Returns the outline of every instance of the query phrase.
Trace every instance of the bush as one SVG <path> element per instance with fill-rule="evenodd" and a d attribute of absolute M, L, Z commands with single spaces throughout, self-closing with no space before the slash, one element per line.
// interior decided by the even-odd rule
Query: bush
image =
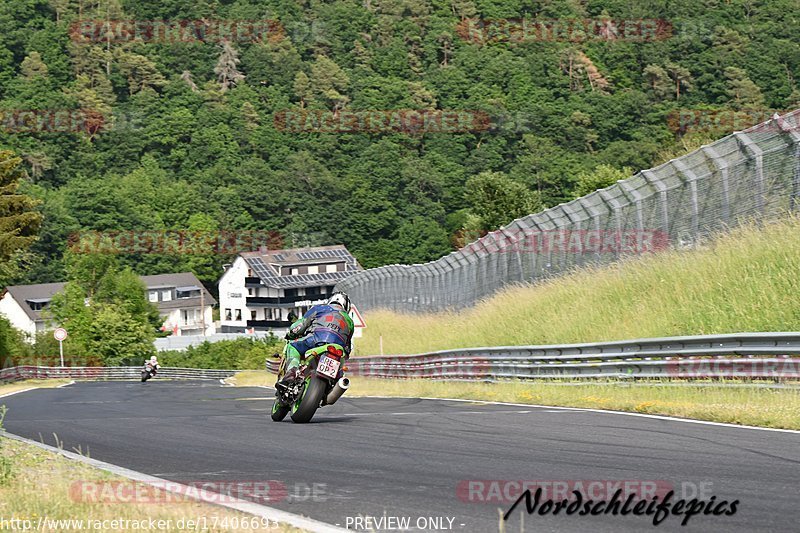
<path fill-rule="evenodd" d="M 265 339 L 245 338 L 221 341 L 213 343 L 205 342 L 197 346 L 188 347 L 185 351 L 164 351 L 159 354 L 159 361 L 162 366 L 169 367 L 203 368 L 212 369 L 263 369 L 265 360 L 283 349 L 283 342 L 275 337 L 270 337 Z"/>

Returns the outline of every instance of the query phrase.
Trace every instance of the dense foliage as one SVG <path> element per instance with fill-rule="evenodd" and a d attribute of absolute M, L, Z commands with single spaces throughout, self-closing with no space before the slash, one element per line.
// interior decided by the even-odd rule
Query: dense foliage
<path fill-rule="evenodd" d="M 221 369 L 234 369 L 238 370 L 253 369 L 264 370 L 266 359 L 274 357 L 275 362 L 280 359 L 274 355 L 282 353 L 283 347 L 283 342 L 275 338 L 261 339 L 240 338 L 235 340 L 228 340 L 211 343 L 206 342 L 196 346 L 191 346 L 182 351 L 167 351 L 158 353 L 160 365 L 170 367 Z"/>
<path fill-rule="evenodd" d="M 55 321 L 70 332 L 70 347 L 82 355 L 85 365 L 100 364 L 111 366 L 126 364 L 140 364 L 147 358 L 155 353 L 153 342 L 162 320 L 156 307 L 145 298 L 146 289 L 140 278 L 129 267 L 119 268 L 115 256 L 100 254 L 75 254 L 67 253 L 68 281 L 63 292 L 54 296 L 50 308 L 46 311 Z"/>
<path fill-rule="evenodd" d="M 43 228 L 29 269 L 17 281 L 42 282 L 66 279 L 64 252 L 72 233 L 83 230 L 263 230 L 280 232 L 285 245 L 345 243 L 365 266 L 431 260 L 451 250 L 465 230 L 491 229 L 528 210 L 560 203 L 637 169 L 646 168 L 726 132 L 716 131 L 678 137 L 668 124 L 669 113 L 682 108 L 789 108 L 799 104 L 800 49 L 796 0 L 619 1 L 615 0 L 337 0 L 326 2 L 300 0 L 4 0 L 0 5 L 0 110 L 5 110 L 0 146 L 20 153 L 30 179 L 26 191 L 42 200 Z M 582 42 L 469 42 L 456 29 L 465 19 L 605 17 L 616 19 L 663 18 L 673 26 L 672 37 L 652 42 L 586 40 Z M 334 111 L 429 109 L 481 111 L 491 118 L 491 129 L 461 133 L 298 133 L 275 127 L 282 112 L 302 109 Z M 69 32 L 85 20 L 131 20 L 272 19 L 280 22 L 284 38 L 197 42 L 140 42 L 79 38 Z M 228 255 L 138 254 L 119 258 L 141 274 L 192 269 L 212 288 Z M 74 132 L 36 132 L 19 126 L 17 110 L 83 109 L 91 114 Z"/>

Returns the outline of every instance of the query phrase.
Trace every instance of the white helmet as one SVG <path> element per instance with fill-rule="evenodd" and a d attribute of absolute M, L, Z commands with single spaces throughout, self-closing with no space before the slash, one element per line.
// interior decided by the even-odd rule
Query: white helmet
<path fill-rule="evenodd" d="M 338 305 L 342 307 L 345 312 L 349 312 L 351 307 L 350 300 L 347 294 L 343 292 L 335 292 L 328 301 L 328 305 Z"/>

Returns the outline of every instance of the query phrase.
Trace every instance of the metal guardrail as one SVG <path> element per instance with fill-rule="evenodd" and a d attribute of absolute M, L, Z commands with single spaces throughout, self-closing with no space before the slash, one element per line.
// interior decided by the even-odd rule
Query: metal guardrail
<path fill-rule="evenodd" d="M 384 378 L 424 378 L 446 380 L 467 380 L 490 381 L 509 379 L 715 379 L 763 379 L 783 381 L 800 379 L 800 358 L 791 356 L 800 354 L 800 333 L 751 333 L 643 339 L 597 343 L 533 346 L 510 346 L 456 349 L 413 355 L 355 357 L 347 362 L 348 373 L 357 376 Z M 268 360 L 268 371 L 277 372 L 278 360 Z"/>
<path fill-rule="evenodd" d="M 45 379 L 56 378 L 102 380 L 138 380 L 141 376 L 142 367 L 53 367 L 31 366 L 17 366 L 0 370 L 0 382 L 10 382 L 27 379 Z M 189 379 L 212 380 L 224 379 L 235 374 L 236 370 L 199 369 L 169 367 L 158 370 L 158 377 L 165 379 Z"/>
<path fill-rule="evenodd" d="M 478 381 L 554 379 L 677 379 L 682 380 L 717 379 L 792 381 L 800 381 L 800 356 L 800 339 L 800 332 L 754 333 L 657 338 L 582 344 L 466 348 L 411 355 L 354 357 L 347 362 L 348 373 L 355 376 L 383 378 L 417 378 Z M 141 367 L 60 367 L 19 366 L 0 370 L 0 381 L 49 378 L 109 380 L 134 380 L 140 378 Z M 169 379 L 223 379 L 236 374 L 236 370 L 164 368 L 159 371 L 159 377 Z M 276 359 L 267 359 L 266 369 L 276 374 L 280 362 Z"/>

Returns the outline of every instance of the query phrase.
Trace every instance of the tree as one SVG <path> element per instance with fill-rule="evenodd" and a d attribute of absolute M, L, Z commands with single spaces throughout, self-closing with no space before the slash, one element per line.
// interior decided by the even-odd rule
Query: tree
<path fill-rule="evenodd" d="M 300 100 L 300 107 L 304 108 L 308 99 L 311 97 L 311 85 L 307 74 L 301 71 L 296 74 L 294 79 L 293 88 L 295 94 Z"/>
<path fill-rule="evenodd" d="M 334 61 L 324 56 L 319 56 L 312 65 L 309 77 L 308 75 L 311 93 L 316 100 L 323 102 L 334 110 L 340 109 L 349 101 L 349 97 L 345 93 L 349 83 L 349 76 Z"/>
<path fill-rule="evenodd" d="M 609 165 L 601 164 L 591 171 L 580 173 L 577 177 L 577 181 L 574 192 L 574 197 L 577 198 L 587 195 L 599 189 L 605 188 L 615 184 L 619 180 L 627 179 L 633 175 L 633 170 L 629 167 L 623 167 L 619 169 Z"/>
<path fill-rule="evenodd" d="M 670 94 L 670 78 L 665 69 L 658 65 L 650 64 L 644 69 L 644 75 L 647 82 L 647 86 L 657 100 L 662 100 Z"/>
<path fill-rule="evenodd" d="M 733 67 L 725 68 L 725 76 L 728 81 L 728 88 L 727 93 L 732 103 L 737 109 L 760 108 L 764 106 L 764 97 L 759 87 L 748 77 L 746 72 L 742 69 Z"/>
<path fill-rule="evenodd" d="M 26 79 L 45 78 L 48 74 L 48 66 L 43 62 L 39 52 L 33 51 L 21 62 L 21 73 Z"/>
<path fill-rule="evenodd" d="M 68 253 L 68 279 L 63 292 L 55 295 L 48 310 L 55 321 L 67 329 L 73 342 L 87 359 L 100 361 L 109 366 L 132 363 L 136 364 L 156 352 L 153 343 L 157 328 L 161 322 L 157 309 L 145 298 L 145 287 L 137 275 L 129 268 L 120 269 L 116 258 L 110 254 L 96 253 L 79 254 Z"/>
<path fill-rule="evenodd" d="M 2 150 L 0 154 L 0 262 L 5 262 L 16 252 L 29 248 L 36 238 L 42 221 L 41 214 L 35 209 L 39 202 L 27 195 L 19 192 L 20 184 L 24 177 L 24 172 L 20 167 L 21 159 L 8 150 Z"/>
<path fill-rule="evenodd" d="M 130 94 L 134 94 L 147 88 L 151 88 L 160 87 L 166 84 L 165 78 L 158 70 L 154 62 L 146 56 L 128 52 L 122 52 L 118 54 L 119 60 L 120 71 L 127 77 Z"/>
<path fill-rule="evenodd" d="M 193 77 L 190 71 L 184 70 L 181 75 L 180 78 L 193 92 L 197 92 L 199 90 L 197 86 L 193 80 Z"/>
<path fill-rule="evenodd" d="M 228 41 L 223 41 L 222 46 L 222 52 L 219 57 L 217 64 L 214 69 L 214 72 L 217 76 L 217 80 L 220 85 L 222 91 L 225 92 L 246 78 L 238 69 L 239 60 L 238 53 Z"/>
<path fill-rule="evenodd" d="M 681 94 L 681 88 L 688 91 L 692 86 L 692 77 L 689 70 L 675 63 L 670 63 L 666 64 L 666 69 L 674 83 L 675 91 L 675 99 L 678 100 Z"/>
<path fill-rule="evenodd" d="M 502 173 L 486 171 L 472 177 L 467 181 L 465 194 L 472 213 L 478 217 L 481 230 L 491 231 L 516 219 L 541 210 L 541 202 L 538 195 L 521 184 L 512 180 Z"/>

